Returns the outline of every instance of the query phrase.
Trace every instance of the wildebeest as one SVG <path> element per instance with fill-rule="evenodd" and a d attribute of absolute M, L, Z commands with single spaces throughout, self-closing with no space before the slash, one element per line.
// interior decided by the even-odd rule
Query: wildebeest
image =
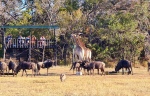
<path fill-rule="evenodd" d="M 43 68 L 47 68 L 47 74 L 48 76 L 48 72 L 49 68 L 53 66 L 55 62 L 54 60 L 47 59 L 47 60 L 43 62 L 42 67 Z"/>
<path fill-rule="evenodd" d="M 100 75 L 103 75 L 104 74 L 105 76 L 105 63 L 100 61 L 92 61 L 91 63 L 86 63 L 85 66 L 86 68 L 87 66 L 87 70 L 89 74 L 89 71 L 93 70 L 93 76 L 94 74 L 94 69 L 97 69 L 99 75 L 99 70 L 101 70 L 102 74 Z"/>
<path fill-rule="evenodd" d="M 148 64 L 148 73 L 150 69 L 150 62 L 146 63 Z"/>
<path fill-rule="evenodd" d="M 9 73 L 9 72 L 11 69 L 14 77 L 15 73 L 17 77 L 16 71 L 17 65 L 14 61 L 10 60 L 9 64 L 8 65 L 8 75 Z"/>
<path fill-rule="evenodd" d="M 70 70 L 73 69 L 73 75 L 74 73 L 75 68 L 77 73 L 78 72 L 79 72 L 81 67 L 80 64 L 80 62 L 73 62 L 71 67 Z"/>
<path fill-rule="evenodd" d="M 6 63 L 5 62 L 1 62 L 0 60 L 0 74 L 4 75 L 4 71 L 6 71 L 7 74 L 7 69 L 8 67 Z"/>
<path fill-rule="evenodd" d="M 16 73 L 18 73 L 22 68 L 23 72 L 22 70 L 22 77 L 25 70 L 26 74 L 27 77 L 28 75 L 26 71 L 27 68 L 28 70 L 32 69 L 32 76 L 34 71 L 34 77 L 35 75 L 37 70 L 37 66 L 34 62 L 30 62 L 22 61 L 23 62 L 19 62 L 19 64 L 16 69 Z"/>
<path fill-rule="evenodd" d="M 85 76 L 85 71 L 87 68 L 88 73 L 88 75 L 90 70 L 89 65 L 90 63 L 87 61 L 82 61 L 80 65 L 80 67 L 84 69 L 84 74 Z"/>
<path fill-rule="evenodd" d="M 38 62 L 37 64 L 37 68 L 38 70 L 37 75 L 40 75 L 40 70 L 43 66 L 43 63 L 45 62 Z"/>
<path fill-rule="evenodd" d="M 128 69 L 128 75 L 131 74 L 131 71 L 133 76 L 133 74 L 132 65 L 130 61 L 126 60 L 120 60 L 117 65 L 116 64 L 115 71 L 118 72 L 121 68 L 122 70 L 122 74 L 124 74 L 124 68 Z"/>
<path fill-rule="evenodd" d="M 65 81 L 66 77 L 66 75 L 62 73 L 61 75 L 60 73 L 60 78 L 61 82 Z"/>

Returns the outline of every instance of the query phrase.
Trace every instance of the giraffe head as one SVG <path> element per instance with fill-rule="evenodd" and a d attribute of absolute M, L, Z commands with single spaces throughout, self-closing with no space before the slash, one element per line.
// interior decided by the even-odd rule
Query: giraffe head
<path fill-rule="evenodd" d="M 71 37 L 76 37 L 76 34 L 71 34 Z"/>
<path fill-rule="evenodd" d="M 76 42 L 76 34 L 71 34 L 71 38 L 73 42 Z"/>
<path fill-rule="evenodd" d="M 72 39 L 73 43 L 80 46 L 81 47 L 85 47 L 85 44 L 80 40 L 81 38 L 80 34 L 75 35 L 77 34 L 71 34 Z"/>

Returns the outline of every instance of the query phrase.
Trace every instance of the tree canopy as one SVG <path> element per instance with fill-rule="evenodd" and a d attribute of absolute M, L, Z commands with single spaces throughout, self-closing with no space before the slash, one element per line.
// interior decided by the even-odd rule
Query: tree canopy
<path fill-rule="evenodd" d="M 140 55 L 142 50 L 144 50 L 145 46 L 145 38 L 148 33 L 150 29 L 150 3 L 146 0 L 0 0 L 0 26 L 7 25 L 60 25 L 59 33 L 57 38 L 58 42 L 58 49 L 60 52 L 59 58 L 69 58 L 69 54 L 72 54 L 72 49 L 67 45 L 72 45 L 70 38 L 70 34 L 75 33 L 82 33 L 82 39 L 86 46 L 92 50 L 92 60 L 104 60 L 121 59 L 125 58 L 128 59 L 133 60 L 137 59 Z M 12 34 L 15 38 L 19 33 L 25 36 L 29 36 L 29 31 L 33 31 L 33 34 L 37 37 L 44 35 L 48 38 L 53 38 L 53 34 L 51 30 L 45 29 L 10 29 L 12 28 L 6 30 L 6 34 Z M 61 55 L 65 54 L 66 56 Z"/>

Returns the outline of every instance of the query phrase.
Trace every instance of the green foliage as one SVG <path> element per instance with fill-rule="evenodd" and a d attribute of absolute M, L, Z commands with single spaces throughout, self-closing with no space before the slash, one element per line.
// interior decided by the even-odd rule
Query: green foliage
<path fill-rule="evenodd" d="M 115 31 L 115 30 L 120 31 L 134 31 L 137 26 L 137 22 L 135 20 L 133 15 L 129 13 L 117 13 L 119 14 L 114 14 L 110 16 L 109 28 Z"/>
<path fill-rule="evenodd" d="M 78 1 L 76 0 L 66 0 L 65 5 L 66 10 L 71 13 L 73 10 L 78 10 L 79 8 Z"/>
<path fill-rule="evenodd" d="M 103 48 L 102 46 L 99 46 L 99 48 L 98 47 L 94 45 L 93 51 L 96 53 L 95 56 L 97 58 L 118 58 L 122 59 L 125 58 L 130 60 L 131 59 L 135 56 L 139 56 L 141 49 L 144 43 L 144 34 L 138 33 L 137 32 L 138 25 L 138 21 L 136 20 L 135 15 L 129 12 L 119 12 L 118 10 L 118 12 L 114 14 L 114 13 L 107 15 L 107 14 L 103 16 L 97 16 L 97 20 L 98 20 L 96 28 L 97 32 L 96 33 L 102 41 L 104 40 L 108 41 L 108 44 Z M 100 52 L 99 49 L 101 49 L 101 50 Z"/>
<path fill-rule="evenodd" d="M 54 0 L 54 4 L 53 9 L 51 5 L 47 4 L 49 0 L 34 0 L 35 13 L 33 14 L 32 13 L 31 5 L 27 1 L 27 5 L 23 4 L 22 0 L 17 0 L 21 3 L 21 7 L 25 7 L 25 9 L 18 12 L 19 17 L 14 15 L 10 7 L 10 10 L 6 3 L 7 12 L 12 13 L 14 19 L 10 20 L 7 24 L 12 25 L 49 25 L 57 23 L 60 27 L 59 34 L 63 33 L 66 36 L 64 41 L 61 41 L 58 36 L 58 44 L 66 44 L 71 45 L 70 34 L 75 32 L 76 33 L 80 32 L 84 33 L 82 39 L 84 41 L 88 48 L 92 49 L 92 58 L 98 60 L 113 58 L 121 59 L 124 58 L 130 59 L 134 57 L 138 57 L 140 53 L 144 46 L 144 40 L 145 36 L 143 33 L 147 32 L 150 28 L 149 24 L 150 16 L 148 8 L 149 8 L 149 4 L 144 2 L 135 3 L 130 8 L 130 5 L 127 6 L 123 5 L 123 8 L 115 9 L 115 4 L 120 4 L 120 7 L 122 7 L 120 2 L 123 0 L 84 0 L 83 5 L 79 5 L 78 0 Z M 11 28 L 6 30 L 6 35 L 11 34 L 16 37 L 20 34 L 24 36 L 28 36 L 31 31 L 38 39 L 41 35 L 45 35 L 47 39 L 48 38 L 54 38 L 53 35 L 52 30 L 42 29 L 11 29 Z M 0 24 L 5 23 L 1 21 L 7 21 L 8 16 L 6 14 L 6 20 L 4 20 L 5 15 L 0 17 Z M 72 53 L 70 46 L 67 48 L 68 53 Z M 61 56 L 62 50 L 60 47 L 60 51 L 57 56 Z M 64 64 L 64 60 L 59 60 L 60 64 Z M 125 9 L 121 11 L 120 9 Z M 34 18 L 32 18 L 32 14 Z"/>
<path fill-rule="evenodd" d="M 102 0 L 84 0 L 86 1 L 82 4 L 84 12 L 85 11 L 92 10 L 93 7 L 100 2 L 104 1 Z"/>
<path fill-rule="evenodd" d="M 29 9 L 25 11 L 22 13 L 23 18 L 21 19 L 20 20 L 19 24 L 22 25 L 27 25 L 31 24 L 32 20 L 31 9 Z"/>

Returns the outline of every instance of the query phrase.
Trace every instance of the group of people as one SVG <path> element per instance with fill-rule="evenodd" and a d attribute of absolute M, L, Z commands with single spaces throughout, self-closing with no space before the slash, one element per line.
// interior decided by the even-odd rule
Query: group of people
<path fill-rule="evenodd" d="M 31 46 L 36 46 L 36 44 L 40 47 L 45 46 L 46 42 L 46 38 L 43 36 L 40 37 L 40 40 L 37 40 L 37 39 L 33 34 L 32 37 L 29 36 L 25 37 L 21 36 L 23 35 L 19 35 L 16 40 L 15 42 L 18 44 L 18 46 L 28 46 L 30 43 L 30 38 L 31 40 Z M 6 45 L 11 45 L 12 41 L 13 43 L 12 39 L 12 35 L 10 34 L 5 38 L 6 42 Z M 16 42 L 16 41 L 17 41 L 18 42 Z"/>

